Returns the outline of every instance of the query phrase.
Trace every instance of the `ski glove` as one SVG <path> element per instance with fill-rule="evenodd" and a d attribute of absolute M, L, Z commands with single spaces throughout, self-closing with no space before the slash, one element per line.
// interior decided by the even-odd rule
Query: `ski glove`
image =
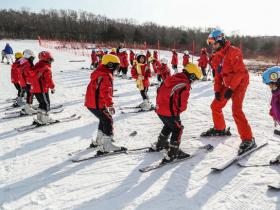
<path fill-rule="evenodd" d="M 107 108 L 109 113 L 112 115 L 116 114 L 115 113 L 115 108 L 112 106 L 111 106 Z"/>
<path fill-rule="evenodd" d="M 221 97 L 221 96 L 220 92 L 215 92 L 215 99 L 219 101 L 220 101 Z"/>
<path fill-rule="evenodd" d="M 224 98 L 226 99 L 230 99 L 233 93 L 233 90 L 229 88 L 225 91 Z"/>
<path fill-rule="evenodd" d="M 51 93 L 54 94 L 55 93 L 55 89 L 51 89 Z"/>

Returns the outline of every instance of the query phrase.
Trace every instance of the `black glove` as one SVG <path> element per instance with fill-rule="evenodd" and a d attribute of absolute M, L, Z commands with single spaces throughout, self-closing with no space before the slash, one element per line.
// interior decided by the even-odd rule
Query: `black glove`
<path fill-rule="evenodd" d="M 219 101 L 220 101 L 221 97 L 221 96 L 220 92 L 215 92 L 215 99 Z"/>
<path fill-rule="evenodd" d="M 230 99 L 233 93 L 233 90 L 229 88 L 225 91 L 224 98 L 226 99 Z"/>

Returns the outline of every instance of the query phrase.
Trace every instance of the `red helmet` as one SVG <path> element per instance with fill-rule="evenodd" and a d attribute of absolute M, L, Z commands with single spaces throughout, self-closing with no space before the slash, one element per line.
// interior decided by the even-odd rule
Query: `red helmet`
<path fill-rule="evenodd" d="M 43 51 L 39 53 L 38 57 L 40 61 L 45 61 L 50 62 L 50 63 L 54 61 L 53 57 L 50 52 L 46 51 Z"/>

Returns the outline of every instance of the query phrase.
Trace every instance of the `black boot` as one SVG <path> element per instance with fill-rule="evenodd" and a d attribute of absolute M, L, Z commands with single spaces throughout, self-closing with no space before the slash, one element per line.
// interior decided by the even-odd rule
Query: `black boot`
<path fill-rule="evenodd" d="M 230 128 L 225 129 L 221 130 L 216 130 L 215 128 L 211 128 L 205 132 L 204 131 L 201 135 L 201 137 L 205 137 L 218 136 L 231 136 Z"/>
<path fill-rule="evenodd" d="M 168 138 L 169 140 L 169 134 L 168 136 L 164 136 L 161 132 L 158 138 L 158 141 L 154 143 L 150 149 L 148 150 L 151 152 L 159 151 L 164 149 L 168 149 L 169 145 Z"/>
<path fill-rule="evenodd" d="M 270 159 L 270 164 L 273 165 L 280 164 L 280 155 L 277 156 L 277 157 L 271 160 Z"/>
<path fill-rule="evenodd" d="M 243 140 L 239 147 L 238 154 L 239 155 L 241 155 L 250 150 L 258 146 L 257 145 L 255 142 L 254 138 L 251 140 Z"/>
<path fill-rule="evenodd" d="M 280 131 L 276 129 L 274 130 L 274 134 L 279 135 L 280 135 Z"/>
<path fill-rule="evenodd" d="M 170 144 L 169 147 L 169 149 L 166 156 L 163 158 L 162 163 L 166 163 L 174 161 L 176 159 L 181 159 L 190 157 L 190 155 L 184 152 L 180 149 L 179 148 L 178 144 Z"/>

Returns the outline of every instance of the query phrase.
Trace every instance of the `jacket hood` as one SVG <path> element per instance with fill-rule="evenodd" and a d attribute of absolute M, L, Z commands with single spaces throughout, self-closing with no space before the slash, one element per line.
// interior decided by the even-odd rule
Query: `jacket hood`
<path fill-rule="evenodd" d="M 190 80 L 188 78 L 186 74 L 182 73 L 178 73 L 176 74 L 175 74 L 172 76 L 166 78 L 164 82 L 164 85 L 167 87 L 173 86 L 180 83 L 186 83 L 190 84 Z"/>

